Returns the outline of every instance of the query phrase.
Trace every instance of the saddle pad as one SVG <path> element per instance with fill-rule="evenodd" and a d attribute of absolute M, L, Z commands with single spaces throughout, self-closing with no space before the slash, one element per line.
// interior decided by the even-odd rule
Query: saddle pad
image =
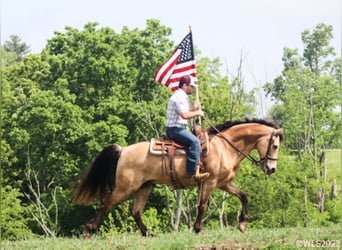
<path fill-rule="evenodd" d="M 164 155 L 169 153 L 166 151 L 167 147 L 171 147 L 173 142 L 172 140 L 162 139 L 163 140 L 159 139 L 152 138 L 150 141 L 150 153 L 156 155 Z M 179 144 L 175 144 L 175 155 L 185 155 L 186 153 L 184 149 L 184 146 Z M 164 152 L 163 149 L 163 142 L 164 144 Z"/>

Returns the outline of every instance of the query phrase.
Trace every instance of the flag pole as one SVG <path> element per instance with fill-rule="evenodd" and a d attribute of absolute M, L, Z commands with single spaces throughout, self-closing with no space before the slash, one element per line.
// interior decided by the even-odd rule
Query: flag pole
<path fill-rule="evenodd" d="M 199 84 L 197 80 L 197 84 L 198 86 L 196 88 L 195 104 L 198 103 L 196 104 L 200 105 L 199 94 Z M 201 125 L 201 117 L 198 117 L 198 124 Z M 189 25 L 189 32 L 192 32 L 192 27 L 193 26 Z"/>
<path fill-rule="evenodd" d="M 195 103 L 197 103 L 200 107 L 199 92 L 199 83 L 198 86 L 196 88 L 196 94 Z M 198 117 L 198 122 L 200 126 L 201 124 L 201 117 Z"/>

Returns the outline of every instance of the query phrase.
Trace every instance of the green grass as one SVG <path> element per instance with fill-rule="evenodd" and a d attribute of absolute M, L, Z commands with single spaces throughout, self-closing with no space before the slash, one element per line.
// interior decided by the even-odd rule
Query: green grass
<path fill-rule="evenodd" d="M 328 149 L 330 150 L 326 150 L 327 173 L 327 179 L 328 183 L 332 183 L 335 180 L 337 184 L 337 189 L 340 190 L 341 190 L 341 176 L 342 172 L 341 161 L 341 150 L 339 149 Z"/>
<path fill-rule="evenodd" d="M 34 239 L 23 241 L 3 241 L 0 248 L 6 250 L 27 249 L 51 249 L 76 250 L 80 249 L 84 250 L 89 249 L 101 250 L 110 249 L 128 249 L 137 250 L 144 249 L 148 250 L 167 249 L 261 249 L 300 249 L 298 244 L 303 244 L 304 240 L 308 244 L 318 242 L 320 243 L 325 242 L 330 243 L 334 242 L 341 247 L 341 245 L 338 241 L 341 235 L 341 225 L 331 225 L 333 226 L 318 228 L 293 228 L 271 229 L 247 229 L 246 233 L 241 233 L 236 229 L 231 227 L 220 230 L 209 230 L 197 235 L 189 231 L 185 231 L 176 233 L 162 234 L 152 238 L 146 238 L 136 234 L 115 235 L 108 237 L 93 236 L 93 238 L 86 240 L 82 238 L 50 238 Z"/>
<path fill-rule="evenodd" d="M 334 178 L 336 178 L 340 179 L 341 175 L 341 150 L 339 149 L 329 149 L 331 150 L 326 150 L 326 157 L 328 169 L 328 176 L 334 176 Z"/>

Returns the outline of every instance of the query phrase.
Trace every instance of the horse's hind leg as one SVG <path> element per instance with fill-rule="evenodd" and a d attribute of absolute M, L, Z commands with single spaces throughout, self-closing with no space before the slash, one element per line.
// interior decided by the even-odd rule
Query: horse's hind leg
<path fill-rule="evenodd" d="M 134 200 L 132 210 L 132 215 L 143 236 L 154 236 L 151 234 L 149 234 L 147 229 L 145 225 L 142 220 L 142 211 L 147 201 L 149 195 L 152 189 L 152 184 L 144 184 L 144 185 L 134 193 Z"/>
<path fill-rule="evenodd" d="M 85 236 L 86 238 L 90 238 L 92 234 L 96 232 L 97 229 L 101 219 L 105 213 L 108 209 L 108 205 L 106 205 L 106 201 L 101 201 L 100 207 L 99 208 L 95 216 L 96 217 L 92 219 L 85 225 L 85 229 L 86 233 Z M 108 198 L 110 196 L 109 194 Z"/>
<path fill-rule="evenodd" d="M 239 189 L 234 183 L 231 182 L 227 184 L 228 185 L 220 188 L 225 191 L 226 191 L 235 196 L 239 198 L 241 202 L 242 206 L 242 210 L 239 219 L 239 224 L 238 226 L 240 231 L 243 232 L 245 231 L 247 226 L 248 220 L 248 200 L 246 194 Z"/>
<path fill-rule="evenodd" d="M 126 199 L 130 193 L 127 190 L 115 188 L 113 192 L 101 200 L 101 203 L 99 208 L 94 219 L 90 220 L 85 226 L 86 233 L 85 237 L 88 238 L 97 230 L 101 220 L 106 211 L 114 205 Z"/>

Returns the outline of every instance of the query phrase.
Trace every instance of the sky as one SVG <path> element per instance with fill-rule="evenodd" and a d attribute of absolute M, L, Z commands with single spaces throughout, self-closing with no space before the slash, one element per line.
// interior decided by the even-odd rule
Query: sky
<path fill-rule="evenodd" d="M 260 87 L 266 82 L 272 81 L 281 73 L 283 66 L 281 59 L 284 47 L 297 48 L 302 53 L 303 47 L 300 34 L 307 29 L 312 31 L 320 22 L 333 26 L 334 37 L 331 44 L 339 56 L 341 55 L 341 20 L 342 7 L 341 0 L 212 0 L 208 1 L 200 0 L 176 0 L 170 1 L 150 0 L 0 0 L 1 16 L 1 45 L 13 34 L 18 35 L 24 42 L 30 46 L 32 53 L 40 53 L 45 46 L 48 39 L 53 37 L 55 31 L 65 32 L 65 27 L 69 26 L 82 30 L 85 24 L 89 22 L 98 22 L 100 27 L 111 27 L 119 34 L 124 26 L 132 29 L 137 28 L 143 30 L 146 26 L 146 19 L 159 19 L 162 25 L 172 28 L 172 36 L 170 37 L 177 45 L 189 31 L 189 24 L 192 28 L 194 46 L 202 52 L 196 57 L 205 56 L 211 58 L 220 57 L 223 63 L 223 70 L 231 77 L 236 76 L 241 54 L 243 62 L 244 85 L 246 89 Z"/>

